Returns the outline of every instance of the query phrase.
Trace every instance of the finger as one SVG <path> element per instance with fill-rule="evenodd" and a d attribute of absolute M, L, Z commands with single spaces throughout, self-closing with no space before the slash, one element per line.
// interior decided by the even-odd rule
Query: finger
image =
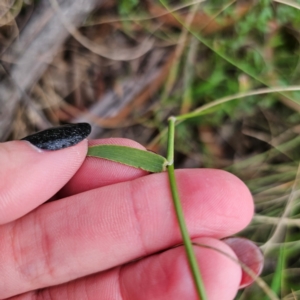
<path fill-rule="evenodd" d="M 101 300 L 110 300 L 114 299 L 131 300 L 148 300 L 181 299 L 199 300 L 196 291 L 183 247 L 170 249 L 162 253 L 151 256 L 124 266 L 115 268 L 106 272 L 84 278 L 59 286 L 39 291 L 38 294 L 34 293 L 29 293 L 10 300 L 63 299 L 98 299 L 101 294 Z M 241 278 L 241 270 L 239 266 L 227 257 L 212 249 L 198 247 L 194 247 L 208 300 L 230 300 L 234 299 L 238 289 Z M 207 238 L 198 238 L 195 241 L 221 251 L 236 259 L 234 252 L 224 243 L 218 240 Z"/>
<path fill-rule="evenodd" d="M 263 255 L 261 251 L 253 242 L 249 240 L 244 238 L 235 237 L 232 237 L 222 240 L 233 249 L 238 258 L 238 260 L 252 270 L 253 273 L 257 276 L 259 276 L 263 268 L 264 259 Z M 253 283 L 255 279 L 248 274 L 246 270 L 242 270 L 242 278 L 240 284 L 240 288 L 243 288 Z"/>
<path fill-rule="evenodd" d="M 111 161 L 93 157 L 87 157 L 86 159 L 78 171 L 67 184 L 59 193 L 58 197 L 61 198 L 76 194 L 96 188 L 121 182 L 132 180 L 145 175 L 148 174 L 146 171 Z M 111 138 L 107 139 L 102 139 L 89 141 L 89 146 L 100 145 L 106 144 L 133 147 L 138 149 L 145 150 L 143 146 L 132 140 L 121 138 Z"/>
<path fill-rule="evenodd" d="M 173 246 L 181 242 L 181 238 L 171 198 L 167 173 L 160 173 L 147 176 L 131 181 L 96 189 L 44 205 L 20 220 L 0 228 L 0 235 L 5 237 L 0 247 L 0 263 L 2 271 L 0 275 L 0 297 L 8 296 L 42 287 L 54 285 L 117 266 L 129 261 Z M 207 236 L 221 238 L 231 235 L 244 228 L 249 222 L 253 214 L 253 204 L 251 195 L 246 187 L 238 178 L 224 171 L 205 169 L 201 170 L 178 170 L 176 174 L 185 216 L 191 237 Z"/>
<path fill-rule="evenodd" d="M 0 144 L 0 225 L 16 219 L 24 215 L 46 201 L 58 191 L 75 173 L 82 163 L 87 153 L 87 142 L 86 140 L 72 147 L 56 151 L 43 151 L 35 147 L 26 141 L 13 141 Z"/>

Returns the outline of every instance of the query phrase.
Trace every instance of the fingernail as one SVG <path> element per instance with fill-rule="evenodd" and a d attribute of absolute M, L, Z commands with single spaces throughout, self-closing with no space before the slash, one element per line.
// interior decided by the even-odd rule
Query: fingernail
<path fill-rule="evenodd" d="M 238 237 L 231 237 L 222 240 L 231 247 L 237 256 L 239 260 L 252 270 L 256 276 L 259 276 L 263 268 L 264 258 L 262 253 L 255 243 L 247 239 Z M 242 276 L 239 288 L 243 288 L 253 283 L 254 279 L 244 270 L 242 270 Z"/>
<path fill-rule="evenodd" d="M 41 149 L 46 150 L 57 150 L 69 147 L 75 145 L 80 142 L 88 136 L 91 132 L 91 128 L 90 124 L 86 123 L 79 123 L 77 124 L 69 124 L 51 128 L 41 131 L 23 138 L 22 140 L 28 141 L 35 146 Z"/>

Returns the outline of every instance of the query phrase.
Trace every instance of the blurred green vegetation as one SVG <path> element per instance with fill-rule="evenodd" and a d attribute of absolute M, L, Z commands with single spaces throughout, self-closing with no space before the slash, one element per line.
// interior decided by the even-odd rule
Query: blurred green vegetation
<path fill-rule="evenodd" d="M 191 29 L 192 35 L 206 43 L 210 48 L 200 42 L 198 51 L 202 58 L 195 66 L 194 77 L 189 88 L 192 94 L 193 106 L 196 107 L 216 99 L 243 91 L 267 86 L 287 86 L 297 84 L 299 80 L 299 46 L 297 34 L 297 30 L 300 20 L 299 9 L 271 1 L 257 1 L 249 10 L 243 18 L 235 23 L 233 27 L 204 38 L 195 29 Z M 224 104 L 218 113 L 214 114 L 210 120 L 216 124 L 220 123 L 224 117 L 234 118 L 240 110 L 244 113 L 253 113 L 255 103 L 264 107 L 274 106 L 278 100 L 278 94 L 264 95 L 263 99 L 256 97 L 249 98 L 245 101 L 236 101 Z M 204 10 L 212 16 L 224 6 L 224 1 L 210 1 L 203 3 Z M 231 5 L 214 19 L 219 24 L 224 23 L 224 18 L 229 17 L 234 18 L 235 8 Z M 299 92 L 288 93 L 289 98 L 298 103 Z M 186 47 L 186 53 L 182 56 L 183 64 L 190 47 Z M 177 97 L 183 97 L 178 92 Z"/>

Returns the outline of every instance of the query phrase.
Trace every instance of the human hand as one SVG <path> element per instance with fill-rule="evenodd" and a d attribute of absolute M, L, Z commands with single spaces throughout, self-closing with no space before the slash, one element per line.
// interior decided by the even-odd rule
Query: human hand
<path fill-rule="evenodd" d="M 86 157 L 88 142 L 84 140 L 74 146 L 56 151 L 41 151 L 23 140 L 0 144 L 0 237 L 0 299 L 71 299 L 131 300 L 138 299 L 197 299 L 183 246 L 174 247 L 182 242 L 172 202 L 167 175 L 163 173 L 147 175 L 144 171 L 101 159 Z M 241 239 L 219 240 L 242 230 L 251 220 L 253 212 L 252 197 L 244 184 L 231 174 L 218 170 L 176 170 L 176 176 L 189 232 L 194 242 L 211 246 L 245 262 L 258 272 L 262 264 L 260 253 L 250 242 Z M 218 299 L 233 299 L 240 285 L 248 285 L 250 281 L 243 273 L 239 265 L 217 251 L 207 248 L 195 247 L 197 257 L 209 300 Z M 117 144 L 144 149 L 138 143 L 124 139 L 93 140 L 89 144 Z M 42 204 L 51 198 L 58 200 Z"/>

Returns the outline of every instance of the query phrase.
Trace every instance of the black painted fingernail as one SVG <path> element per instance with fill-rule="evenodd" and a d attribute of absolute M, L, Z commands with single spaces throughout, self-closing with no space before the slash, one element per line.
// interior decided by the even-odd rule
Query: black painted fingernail
<path fill-rule="evenodd" d="M 38 148 L 46 150 L 57 150 L 69 147 L 75 145 L 80 142 L 88 136 L 91 132 L 91 128 L 90 124 L 86 123 L 80 123 L 76 124 L 69 124 L 51 128 L 41 131 L 23 138 L 22 140 L 28 141 Z"/>

